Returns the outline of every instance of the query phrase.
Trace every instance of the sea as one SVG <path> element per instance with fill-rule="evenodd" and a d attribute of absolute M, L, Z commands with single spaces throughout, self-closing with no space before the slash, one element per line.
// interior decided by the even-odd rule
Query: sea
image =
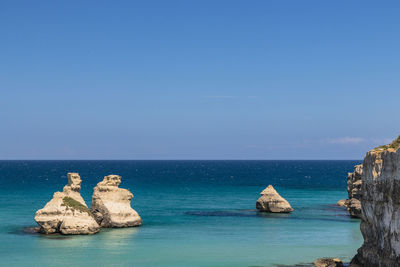
<path fill-rule="evenodd" d="M 359 161 L 207 161 L 203 160 L 183 161 L 143 161 L 137 160 L 115 161 L 0 161 L 0 266 L 175 266 L 200 266 L 259 267 L 310 266 L 319 257 L 337 257 L 348 263 L 361 245 L 363 240 L 359 229 L 361 221 L 349 217 L 345 209 L 336 206 L 336 202 L 347 197 L 347 175 Z M 117 174 L 122 176 L 121 188 L 129 189 L 134 195 L 132 206 L 142 216 L 143 224 L 139 227 L 116 229 L 102 229 L 98 234 L 81 236 L 41 235 L 29 230 L 37 225 L 34 220 L 35 212 L 40 209 L 51 199 L 54 192 L 61 191 L 67 180 L 67 172 L 78 172 L 82 180 L 82 196 L 90 207 L 93 187 L 107 175 Z M 270 184 L 293 206 L 295 212 L 288 214 L 277 214 L 261 213 L 256 210 L 256 202 L 262 190 Z"/>

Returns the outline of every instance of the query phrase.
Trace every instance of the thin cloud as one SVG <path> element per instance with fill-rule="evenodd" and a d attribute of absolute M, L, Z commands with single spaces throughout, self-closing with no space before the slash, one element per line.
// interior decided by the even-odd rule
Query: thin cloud
<path fill-rule="evenodd" d="M 227 99 L 236 98 L 236 96 L 228 95 L 213 95 L 209 96 L 206 96 L 206 98 L 219 99 Z"/>
<path fill-rule="evenodd" d="M 218 99 L 229 99 L 244 98 L 253 99 L 258 98 L 258 96 L 252 95 L 246 96 L 242 96 L 226 95 L 208 95 L 210 96 L 205 96 L 205 98 Z"/>
<path fill-rule="evenodd" d="M 326 143 L 331 144 L 358 144 L 368 141 L 364 138 L 358 137 L 340 137 L 338 138 L 327 138 L 325 141 Z"/>

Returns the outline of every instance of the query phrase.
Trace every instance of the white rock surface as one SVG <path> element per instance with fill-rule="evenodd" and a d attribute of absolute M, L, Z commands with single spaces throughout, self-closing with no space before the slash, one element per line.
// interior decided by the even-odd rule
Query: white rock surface
<path fill-rule="evenodd" d="M 289 203 L 289 202 L 279 195 L 277 191 L 274 189 L 272 185 L 269 185 L 268 187 L 264 189 L 261 193 L 261 197 L 257 200 L 256 204 L 256 208 L 260 211 L 264 212 L 281 213 L 286 213 L 291 212 L 294 210 L 293 209 Z"/>
<path fill-rule="evenodd" d="M 78 173 L 68 173 L 68 184 L 64 187 L 62 192 L 55 192 L 52 199 L 46 204 L 44 208 L 37 211 L 35 217 L 35 221 L 39 224 L 39 233 L 49 234 L 53 233 L 70 234 L 92 234 L 97 233 L 100 229 L 100 227 L 91 214 L 87 206 L 80 193 L 81 185 L 81 179 Z"/>
<path fill-rule="evenodd" d="M 92 200 L 91 211 L 99 225 L 102 227 L 125 227 L 138 226 L 143 222 L 139 215 L 131 206 L 131 202 L 133 195 L 129 190 L 120 188 L 118 187 L 121 182 L 121 176 L 115 175 L 109 175 L 104 177 L 103 181 L 98 183 L 94 190 Z"/>

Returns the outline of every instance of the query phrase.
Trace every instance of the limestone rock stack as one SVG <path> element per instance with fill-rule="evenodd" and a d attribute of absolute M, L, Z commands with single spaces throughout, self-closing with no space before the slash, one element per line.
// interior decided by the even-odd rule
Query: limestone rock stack
<path fill-rule="evenodd" d="M 363 162 L 362 183 L 362 196 L 361 200 L 362 212 L 361 231 L 365 241 L 352 262 L 353 266 L 357 266 L 370 267 L 374 266 L 396 267 L 400 266 L 400 166 L 400 136 L 392 144 L 379 147 L 368 152 Z"/>
<path fill-rule="evenodd" d="M 269 185 L 268 187 L 264 189 L 261 193 L 261 197 L 257 200 L 256 204 L 256 208 L 260 211 L 264 212 L 281 213 L 285 213 L 292 212 L 293 210 L 288 201 L 287 201 L 282 197 L 278 194 L 278 192 L 274 189 L 272 185 Z"/>
<path fill-rule="evenodd" d="M 141 224 L 142 220 L 139 215 L 131 206 L 131 202 L 133 195 L 129 190 L 120 188 L 118 187 L 121 182 L 121 176 L 115 175 L 109 175 L 104 177 L 103 181 L 98 183 L 94 190 L 92 199 L 91 210 L 96 220 L 101 227 L 124 227 L 137 226 Z"/>
<path fill-rule="evenodd" d="M 44 208 L 37 211 L 35 216 L 35 220 L 39 226 L 39 232 L 46 234 L 56 233 L 67 234 L 92 234 L 96 233 L 101 229 L 93 217 L 88 208 L 80 193 L 81 185 L 81 179 L 78 173 L 68 173 L 68 184 L 64 187 L 62 192 L 55 192 L 52 199 L 46 204 Z"/>

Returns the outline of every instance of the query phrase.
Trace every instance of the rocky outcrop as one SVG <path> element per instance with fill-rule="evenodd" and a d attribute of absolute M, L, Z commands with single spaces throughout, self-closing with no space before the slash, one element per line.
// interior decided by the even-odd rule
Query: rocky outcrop
<path fill-rule="evenodd" d="M 356 218 L 361 218 L 362 214 L 361 208 L 361 204 L 360 200 L 353 198 L 349 200 L 347 204 L 347 209 L 351 217 Z"/>
<path fill-rule="evenodd" d="M 120 188 L 118 187 L 121 182 L 121 177 L 117 175 L 109 175 L 104 177 L 103 181 L 98 183 L 94 190 L 91 207 L 91 211 L 99 225 L 103 227 L 124 227 L 137 226 L 141 224 L 142 220 L 136 211 L 131 208 L 131 199 L 133 198 L 133 194 L 129 190 Z"/>
<path fill-rule="evenodd" d="M 390 145 L 379 147 L 368 152 L 363 162 L 362 185 L 362 196 L 361 200 L 362 212 L 361 231 L 364 238 L 364 243 L 352 261 L 352 266 L 375 267 L 396 267 L 400 266 L 400 150 L 398 150 L 400 143 L 400 137 Z"/>
<path fill-rule="evenodd" d="M 360 165 L 356 165 L 354 168 L 354 172 L 348 174 L 347 186 L 348 196 L 347 208 L 349 213 L 351 217 L 360 218 L 361 216 L 361 202 L 360 202 L 362 194 L 361 192 L 362 178 L 361 180 L 363 170 L 363 166 L 362 164 Z"/>
<path fill-rule="evenodd" d="M 314 263 L 315 267 L 343 267 L 345 266 L 341 260 L 337 258 L 319 258 L 321 259 L 317 259 Z"/>
<path fill-rule="evenodd" d="M 93 217 L 88 208 L 80 193 L 81 185 L 81 179 L 78 173 L 68 173 L 68 184 L 64 187 L 62 192 L 55 192 L 52 199 L 46 204 L 44 208 L 37 211 L 35 216 L 35 220 L 39 226 L 39 232 L 44 234 L 59 233 L 68 235 L 69 234 L 92 234 L 97 233 L 100 229 L 100 227 Z"/>
<path fill-rule="evenodd" d="M 264 212 L 281 213 L 285 213 L 292 212 L 293 210 L 288 201 L 287 201 L 282 197 L 278 194 L 278 192 L 274 189 L 272 185 L 269 185 L 268 187 L 264 189 L 261 193 L 261 197 L 257 200 L 256 204 L 256 208 L 260 211 Z"/>
<path fill-rule="evenodd" d="M 348 199 L 352 199 L 354 198 L 360 200 L 362 195 L 361 188 L 362 181 L 363 165 L 361 164 L 359 165 L 355 165 L 354 168 L 354 172 L 348 174 L 347 184 L 348 198 Z"/>
<path fill-rule="evenodd" d="M 360 203 L 361 195 L 361 186 L 362 182 L 361 179 L 363 168 L 362 164 L 358 165 L 354 166 L 354 172 L 350 173 L 348 173 L 347 186 L 348 195 L 348 199 L 344 200 L 338 200 L 337 205 L 341 206 L 346 207 L 351 217 L 356 218 L 361 218 L 361 201 Z"/>
<path fill-rule="evenodd" d="M 345 207 L 347 208 L 348 202 L 348 200 L 346 199 L 341 199 L 343 200 L 339 200 L 337 203 L 338 206 Z"/>

